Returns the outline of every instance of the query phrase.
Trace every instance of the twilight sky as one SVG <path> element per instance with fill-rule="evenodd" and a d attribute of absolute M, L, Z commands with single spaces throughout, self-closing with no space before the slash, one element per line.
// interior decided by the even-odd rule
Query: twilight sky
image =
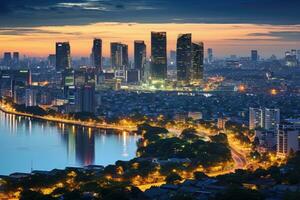
<path fill-rule="evenodd" d="M 291 48 L 300 49 L 300 0 L 294 0 L 200 0 L 80 0 L 0 0 L 0 53 L 7 51 L 18 51 L 22 54 L 40 56 L 46 56 L 54 51 L 54 42 L 59 41 L 70 41 L 73 56 L 89 56 L 93 37 L 101 37 L 104 42 L 104 55 L 109 57 L 109 42 L 120 41 L 129 44 L 129 49 L 132 55 L 132 44 L 134 39 L 144 39 L 150 51 L 150 31 L 168 31 L 168 49 L 174 49 L 176 44 L 176 38 L 179 33 L 192 32 L 194 41 L 204 41 L 206 47 L 212 47 L 218 57 L 233 54 L 248 55 L 251 49 L 258 49 L 263 56 L 277 55 L 282 56 L 285 50 Z"/>

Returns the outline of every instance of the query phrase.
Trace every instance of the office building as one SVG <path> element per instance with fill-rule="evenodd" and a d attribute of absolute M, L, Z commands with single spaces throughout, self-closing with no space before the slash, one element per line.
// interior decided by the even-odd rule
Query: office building
<path fill-rule="evenodd" d="M 271 109 L 265 108 L 264 111 L 264 129 L 269 130 L 274 130 L 278 127 L 277 126 L 280 122 L 280 110 L 278 109 Z"/>
<path fill-rule="evenodd" d="M 282 157 L 288 156 L 291 152 L 294 152 L 299 151 L 299 130 L 295 129 L 293 125 L 289 123 L 283 123 L 278 126 L 277 133 L 277 156 Z"/>
<path fill-rule="evenodd" d="M 191 79 L 191 83 L 194 84 L 200 84 L 202 81 L 203 83 L 204 69 L 204 44 L 201 42 L 193 42 L 192 45 L 192 60 Z"/>
<path fill-rule="evenodd" d="M 4 52 L 3 63 L 5 66 L 10 66 L 12 63 L 12 57 L 11 52 Z"/>
<path fill-rule="evenodd" d="M 275 131 L 277 126 L 280 122 L 280 111 L 279 109 L 259 108 L 249 108 L 249 128 L 251 129 L 262 128 L 269 131 Z"/>
<path fill-rule="evenodd" d="M 1 97 L 13 97 L 13 76 L 10 72 L 9 70 L 3 70 L 1 71 L 0 84 L 0 91 L 1 91 L 0 93 Z"/>
<path fill-rule="evenodd" d="M 166 32 L 151 32 L 151 79 L 154 80 L 166 80 L 167 78 L 167 41 Z"/>
<path fill-rule="evenodd" d="M 212 48 L 208 48 L 207 51 L 208 58 L 207 56 L 208 65 L 209 63 L 210 65 L 213 61 L 213 49 Z"/>
<path fill-rule="evenodd" d="M 54 54 L 50 54 L 48 57 L 48 66 L 51 67 L 55 67 L 56 65 L 56 55 Z"/>
<path fill-rule="evenodd" d="M 249 129 L 263 128 L 262 127 L 264 126 L 263 111 L 262 109 L 258 108 L 249 108 Z"/>
<path fill-rule="evenodd" d="M 125 76 L 126 78 L 126 82 L 129 83 L 138 83 L 140 80 L 140 71 L 136 69 L 128 69 L 130 70 L 126 70 L 126 74 Z"/>
<path fill-rule="evenodd" d="M 137 40 L 139 41 L 134 41 L 134 69 L 138 70 L 143 71 L 146 60 L 146 46 L 144 41 Z"/>
<path fill-rule="evenodd" d="M 26 88 L 25 91 L 25 103 L 26 107 L 31 106 L 37 106 L 38 104 L 38 90 L 33 88 Z"/>
<path fill-rule="evenodd" d="M 15 66 L 18 66 L 19 64 L 19 52 L 13 52 L 13 56 L 12 61 Z"/>
<path fill-rule="evenodd" d="M 189 83 L 190 81 L 192 65 L 192 36 L 189 32 L 189 34 L 180 34 L 177 39 L 177 48 L 176 52 L 177 52 L 176 58 L 177 72 L 177 80 L 184 83 Z"/>
<path fill-rule="evenodd" d="M 71 68 L 71 61 L 70 50 L 70 46 L 69 42 L 60 42 L 56 43 L 56 70 L 59 71 L 63 71 Z"/>
<path fill-rule="evenodd" d="M 122 44 L 122 63 L 124 69 L 126 69 L 124 70 L 129 69 L 129 62 L 128 49 L 128 45 L 124 44 Z"/>
<path fill-rule="evenodd" d="M 95 87 L 96 86 L 87 84 L 81 87 L 81 112 L 83 112 L 94 113 L 96 109 L 95 89 Z"/>
<path fill-rule="evenodd" d="M 251 61 L 253 62 L 257 62 L 258 60 L 258 51 L 256 50 L 252 50 L 251 53 Z"/>
<path fill-rule="evenodd" d="M 120 43 L 115 42 L 111 43 L 111 67 L 115 70 L 124 70 L 123 63 L 123 45 Z"/>
<path fill-rule="evenodd" d="M 102 70 L 102 40 L 100 39 L 95 39 L 93 40 L 92 57 L 92 62 L 93 66 L 97 69 L 98 72 L 101 72 Z"/>
<path fill-rule="evenodd" d="M 13 92 L 13 99 L 15 104 L 23 105 L 26 104 L 26 87 L 24 86 L 15 86 Z"/>

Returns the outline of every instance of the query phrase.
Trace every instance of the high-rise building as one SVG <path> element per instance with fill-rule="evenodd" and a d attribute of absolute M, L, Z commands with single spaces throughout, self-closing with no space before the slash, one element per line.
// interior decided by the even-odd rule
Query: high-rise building
<path fill-rule="evenodd" d="M 257 62 L 258 60 L 258 51 L 256 50 L 251 50 L 251 61 L 253 62 Z"/>
<path fill-rule="evenodd" d="M 192 34 L 188 33 L 189 34 L 180 34 L 177 39 L 177 48 L 176 52 L 177 52 L 176 58 L 177 72 L 177 80 L 180 81 L 187 83 L 189 83 L 191 75 L 192 61 Z"/>
<path fill-rule="evenodd" d="M 69 42 L 60 42 L 56 43 L 56 70 L 58 71 L 62 71 L 66 69 L 70 69 L 71 67 L 71 61 L 70 50 L 70 46 Z"/>
<path fill-rule="evenodd" d="M 204 46 L 203 42 L 193 42 L 192 45 L 192 62 L 191 79 L 191 83 L 194 84 L 198 84 L 202 82 L 203 82 L 204 68 Z"/>
<path fill-rule="evenodd" d="M 208 48 L 207 50 L 208 60 L 207 60 L 210 65 L 213 61 L 213 49 L 212 48 Z"/>
<path fill-rule="evenodd" d="M 249 129 L 251 129 L 262 128 L 264 123 L 262 122 L 264 121 L 263 118 L 263 110 L 259 108 L 249 108 Z"/>
<path fill-rule="evenodd" d="M 123 56 L 122 58 L 123 52 L 123 46 L 122 44 L 117 42 L 113 42 L 112 44 L 111 42 L 111 64 L 113 69 L 116 70 L 124 70 L 123 65 Z"/>
<path fill-rule="evenodd" d="M 12 61 L 12 57 L 11 52 L 4 52 L 3 63 L 4 65 L 9 66 L 11 65 Z"/>
<path fill-rule="evenodd" d="M 94 113 L 96 108 L 95 90 L 95 87 L 96 86 L 87 84 L 87 85 L 82 86 L 81 91 L 81 111 L 84 112 Z"/>
<path fill-rule="evenodd" d="M 124 68 L 125 69 L 129 69 L 129 64 L 128 49 L 128 45 L 126 44 L 122 44 L 122 64 Z"/>
<path fill-rule="evenodd" d="M 38 90 L 33 88 L 26 88 L 25 93 L 25 105 L 28 106 L 37 106 L 38 104 L 37 98 L 38 94 Z"/>
<path fill-rule="evenodd" d="M 54 54 L 50 54 L 48 57 L 48 65 L 51 67 L 55 67 L 56 65 L 56 55 Z"/>
<path fill-rule="evenodd" d="M 135 70 L 139 70 L 140 78 L 139 76 L 140 81 L 145 75 L 145 71 L 146 57 L 146 46 L 144 41 L 143 41 L 137 40 L 139 41 L 134 41 L 134 68 Z"/>
<path fill-rule="evenodd" d="M 283 123 L 278 126 L 277 133 L 277 156 L 284 157 L 289 155 L 292 151 L 295 152 L 299 151 L 299 130 L 295 129 L 294 125 L 287 123 Z"/>
<path fill-rule="evenodd" d="M 102 40 L 100 39 L 95 38 L 93 41 L 92 56 L 92 61 L 93 65 L 97 70 L 99 72 L 103 71 L 102 70 Z"/>
<path fill-rule="evenodd" d="M 280 123 L 280 111 L 279 109 L 275 109 L 263 108 L 265 109 L 257 108 L 249 108 L 249 128 L 252 129 L 261 128 L 265 129 L 269 131 L 274 131 L 279 123 Z"/>
<path fill-rule="evenodd" d="M 151 79 L 154 80 L 163 80 L 167 79 L 167 41 L 166 32 L 151 32 Z"/>
<path fill-rule="evenodd" d="M 12 60 L 14 65 L 19 65 L 19 52 L 13 52 L 13 60 Z"/>
<path fill-rule="evenodd" d="M 144 41 L 136 40 L 138 41 L 134 41 L 134 68 L 141 71 L 143 70 L 146 60 L 146 46 Z"/>
<path fill-rule="evenodd" d="M 280 110 L 278 109 L 271 109 L 265 108 L 264 111 L 264 128 L 267 130 L 274 130 L 278 127 L 277 126 L 280 122 Z"/>

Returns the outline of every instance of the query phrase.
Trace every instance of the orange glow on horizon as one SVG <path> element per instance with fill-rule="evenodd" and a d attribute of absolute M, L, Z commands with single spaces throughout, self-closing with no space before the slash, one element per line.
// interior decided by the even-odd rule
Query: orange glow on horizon
<path fill-rule="evenodd" d="M 44 57 L 55 53 L 55 42 L 60 41 L 69 41 L 71 45 L 71 52 L 73 57 L 85 56 L 89 56 L 91 51 L 93 37 L 102 38 L 103 42 L 103 56 L 110 57 L 110 42 L 118 41 L 129 45 L 129 52 L 132 57 L 133 53 L 133 40 L 145 40 L 147 47 L 147 54 L 149 57 L 150 51 L 150 31 L 167 31 L 168 50 L 175 49 L 177 36 L 181 33 L 193 33 L 193 41 L 204 41 L 205 48 L 210 47 L 214 48 L 215 54 L 220 55 L 240 54 L 245 53 L 250 54 L 250 49 L 259 49 L 259 51 L 268 51 L 269 54 L 277 54 L 278 49 L 282 48 L 282 56 L 285 49 L 299 46 L 300 42 L 276 40 L 276 38 L 268 36 L 252 36 L 249 34 L 258 33 L 267 33 L 271 31 L 294 31 L 299 29 L 299 25 L 291 26 L 260 25 L 242 24 L 179 24 L 175 23 L 155 24 L 129 23 L 96 23 L 92 24 L 79 26 L 46 26 L 31 28 L 37 30 L 35 33 L 26 33 L 15 35 L 7 35 L 0 31 L 0 40 L 1 44 L 0 51 L 1 54 L 6 51 L 20 51 L 22 56 L 24 54 L 31 56 L 39 56 Z"/>

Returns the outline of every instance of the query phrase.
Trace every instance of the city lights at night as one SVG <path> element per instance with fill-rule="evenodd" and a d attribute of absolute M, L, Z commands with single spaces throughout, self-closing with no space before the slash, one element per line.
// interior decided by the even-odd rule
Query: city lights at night
<path fill-rule="evenodd" d="M 237 199 L 258 200 L 300 200 L 300 1 L 294 0 L 215 0 L 211 1 L 197 0 L 29 0 L 1 0 L 0 7 L 0 200 L 233 200 Z"/>

